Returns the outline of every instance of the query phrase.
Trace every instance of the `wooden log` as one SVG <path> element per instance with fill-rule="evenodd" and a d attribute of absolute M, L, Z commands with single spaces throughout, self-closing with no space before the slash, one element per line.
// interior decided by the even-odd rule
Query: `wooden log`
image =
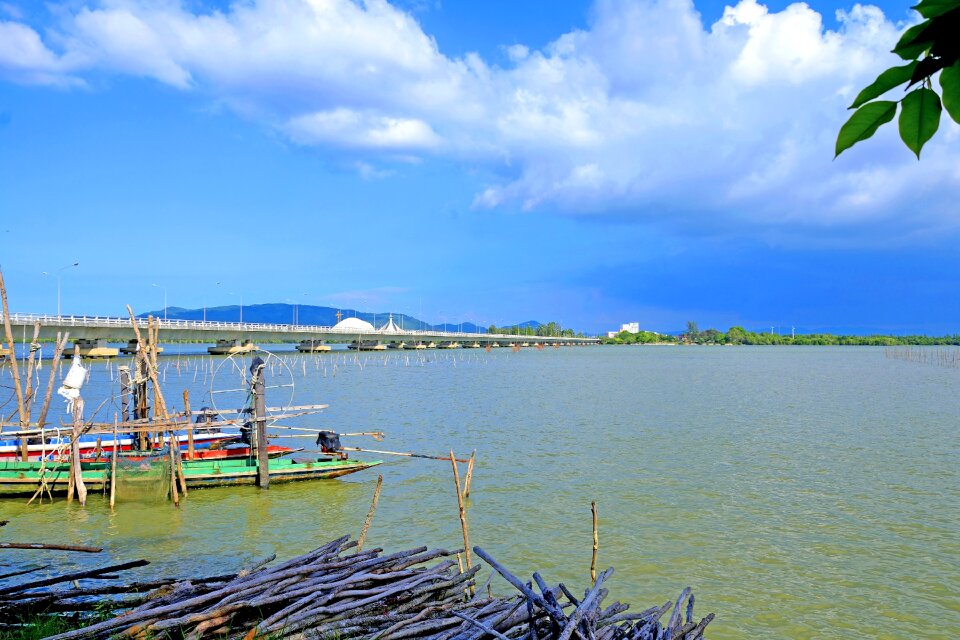
<path fill-rule="evenodd" d="M 151 563 L 146 560 L 137 560 L 92 570 L 75 572 L 31 582 L 0 588 L 0 595 L 4 595 L 22 592 L 42 587 L 88 578 L 92 578 L 118 571 L 145 566 Z"/>
<path fill-rule="evenodd" d="M 10 320 L 6 288 L 2 273 L 2 269 L 0 269 L 0 300 L 2 300 L 2 309 L 3 313 L 5 337 L 9 348 L 11 369 L 17 401 L 19 423 L 24 427 L 29 421 L 26 411 L 25 400 L 20 378 L 19 365 L 16 355 L 15 346 Z"/>
<path fill-rule="evenodd" d="M 453 451 L 451 449 L 450 456 L 456 488 L 459 516 L 463 536 L 466 564 L 468 569 L 472 567 L 472 561 L 470 551 L 468 527 L 463 495 L 461 490 L 459 472 Z"/>
<path fill-rule="evenodd" d="M 104 550 L 100 547 L 96 547 L 77 545 L 68 545 L 49 543 L 24 543 L 0 542 L 0 549 L 26 549 L 59 550 L 80 552 L 93 553 L 98 553 Z"/>
<path fill-rule="evenodd" d="M 368 531 L 373 519 L 378 502 L 383 482 L 383 477 L 381 473 L 378 478 L 371 506 L 363 525 L 358 539 L 357 550 L 361 551 Z"/>
<path fill-rule="evenodd" d="M 46 418 L 51 401 L 56 378 L 57 371 L 67 342 L 69 337 L 69 332 L 65 332 L 62 336 L 58 331 L 56 344 L 51 364 L 50 373 L 42 407 L 37 422 L 38 426 L 42 428 L 45 424 Z"/>
<path fill-rule="evenodd" d="M 253 392 L 255 425 L 256 431 L 255 444 L 257 451 L 257 460 L 258 478 L 257 482 L 261 489 L 268 489 L 270 484 L 268 446 L 266 432 L 265 376 L 265 364 L 258 359 L 259 365 L 253 373 Z"/>

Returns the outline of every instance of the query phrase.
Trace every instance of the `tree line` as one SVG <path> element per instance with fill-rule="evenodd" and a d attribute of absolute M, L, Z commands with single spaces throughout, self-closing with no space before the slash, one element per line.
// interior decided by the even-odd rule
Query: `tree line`
<path fill-rule="evenodd" d="M 700 330 L 695 322 L 688 322 L 687 331 L 679 335 L 662 334 L 649 331 L 641 331 L 635 334 L 623 330 L 611 338 L 602 339 L 604 344 L 646 344 L 663 343 L 667 344 L 730 345 L 784 345 L 887 346 L 960 345 L 960 335 L 933 336 L 917 335 L 900 336 L 886 335 L 842 335 L 825 333 L 786 335 L 770 332 L 753 332 L 736 325 L 725 332 L 714 329 Z"/>
<path fill-rule="evenodd" d="M 582 338 L 586 336 L 581 332 L 576 332 L 572 329 L 566 328 L 562 328 L 560 324 L 556 322 L 549 322 L 535 327 L 531 326 L 516 326 L 498 327 L 494 325 L 490 325 L 487 329 L 487 333 L 523 336 L 550 337 L 575 337 Z"/>

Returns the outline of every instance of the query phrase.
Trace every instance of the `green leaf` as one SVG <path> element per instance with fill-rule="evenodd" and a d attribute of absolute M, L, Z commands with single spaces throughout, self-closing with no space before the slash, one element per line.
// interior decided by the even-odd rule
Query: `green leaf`
<path fill-rule="evenodd" d="M 865 103 L 910 80 L 914 71 L 918 64 L 918 61 L 914 61 L 906 65 L 897 67 L 893 67 L 881 73 L 873 83 L 861 91 L 849 108 L 853 109 L 859 107 Z"/>
<path fill-rule="evenodd" d="M 960 61 L 945 69 L 941 73 L 940 78 L 943 106 L 955 122 L 960 123 Z"/>
<path fill-rule="evenodd" d="M 909 93 L 902 101 L 902 107 L 899 122 L 900 135 L 905 144 L 916 154 L 919 161 L 922 146 L 937 132 L 942 108 L 939 97 L 932 89 L 920 88 Z"/>
<path fill-rule="evenodd" d="M 891 121 L 896 113 L 897 103 L 893 101 L 878 101 L 868 103 L 858 108 L 841 128 L 836 142 L 835 157 L 858 142 L 871 138 L 880 126 Z"/>
<path fill-rule="evenodd" d="M 903 34 L 892 52 L 895 53 L 905 60 L 913 60 L 918 57 L 930 47 L 933 41 L 928 32 L 932 22 L 928 20 L 910 28 Z"/>
<path fill-rule="evenodd" d="M 922 0 L 920 3 L 912 8 L 920 13 L 923 17 L 928 19 L 940 16 L 954 9 L 960 8 L 960 0 Z"/>

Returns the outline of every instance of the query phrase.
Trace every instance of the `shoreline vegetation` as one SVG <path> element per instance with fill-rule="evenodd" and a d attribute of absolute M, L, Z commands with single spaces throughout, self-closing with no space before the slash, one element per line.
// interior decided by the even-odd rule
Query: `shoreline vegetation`
<path fill-rule="evenodd" d="M 822 333 L 787 335 L 769 332 L 752 332 L 736 325 L 724 332 L 712 328 L 700 331 L 695 322 L 688 322 L 687 331 L 679 335 L 663 334 L 651 331 L 641 331 L 637 333 L 622 331 L 611 337 L 601 337 L 601 344 L 611 345 L 776 345 L 825 346 L 960 346 L 960 334 L 941 336 L 909 335 L 902 336 L 888 335 L 846 335 Z"/>

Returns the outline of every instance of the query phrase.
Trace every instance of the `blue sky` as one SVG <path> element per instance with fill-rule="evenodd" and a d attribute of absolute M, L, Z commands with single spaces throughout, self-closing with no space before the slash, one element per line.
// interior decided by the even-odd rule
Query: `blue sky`
<path fill-rule="evenodd" d="M 958 127 L 945 119 L 919 164 L 890 129 L 832 161 L 833 140 L 853 94 L 896 60 L 887 51 L 911 18 L 906 4 L 708 2 L 611 0 L 599 2 L 370 2 L 286 0 L 76 0 L 44 3 L 4 0 L 0 6 L 0 259 L 16 311 L 55 311 L 56 278 L 41 275 L 78 260 L 81 266 L 63 271 L 63 310 L 100 315 L 159 308 L 166 288 L 171 305 L 193 306 L 281 301 L 403 311 L 431 321 L 470 320 L 481 324 L 554 319 L 579 329 L 601 331 L 635 319 L 650 330 L 676 330 L 691 318 L 706 326 L 941 333 L 958 331 L 960 188 Z"/>

